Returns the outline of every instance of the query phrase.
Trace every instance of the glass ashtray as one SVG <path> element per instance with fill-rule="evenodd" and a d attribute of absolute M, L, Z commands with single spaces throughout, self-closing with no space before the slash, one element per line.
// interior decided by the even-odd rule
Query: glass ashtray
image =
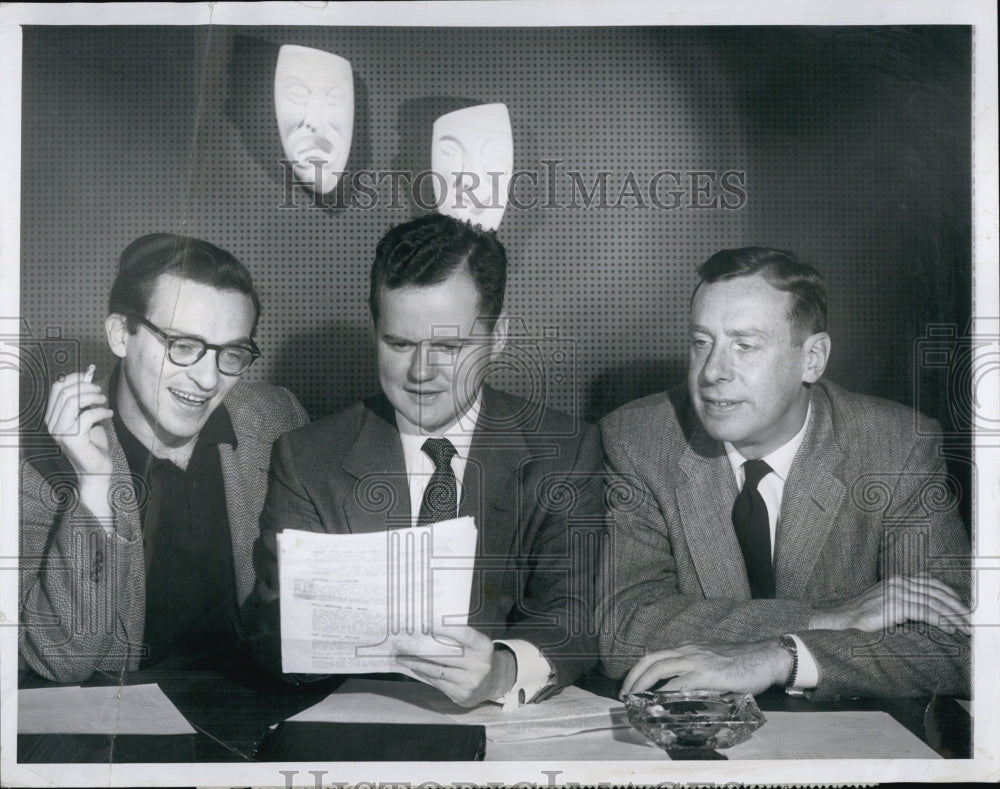
<path fill-rule="evenodd" d="M 645 691 L 626 695 L 625 702 L 628 719 L 631 725 L 649 739 L 665 750 L 684 749 L 717 749 L 726 748 L 747 740 L 766 720 L 750 693 L 698 691 Z"/>

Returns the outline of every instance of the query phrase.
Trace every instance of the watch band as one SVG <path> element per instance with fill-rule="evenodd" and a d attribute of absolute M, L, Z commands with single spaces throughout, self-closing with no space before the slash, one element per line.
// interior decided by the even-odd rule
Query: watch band
<path fill-rule="evenodd" d="M 798 652 L 795 640 L 790 635 L 786 634 L 779 637 L 778 641 L 780 646 L 788 652 L 792 660 L 792 665 L 784 685 L 786 689 L 794 687 L 797 678 L 798 668 Z"/>

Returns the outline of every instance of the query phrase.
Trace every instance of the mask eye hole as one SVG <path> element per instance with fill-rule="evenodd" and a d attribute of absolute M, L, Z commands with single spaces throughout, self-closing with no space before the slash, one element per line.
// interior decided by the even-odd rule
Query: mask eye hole
<path fill-rule="evenodd" d="M 310 91 L 304 84 L 297 82 L 293 82 L 286 85 L 284 93 L 285 97 L 294 104 L 306 104 L 310 95 Z"/>

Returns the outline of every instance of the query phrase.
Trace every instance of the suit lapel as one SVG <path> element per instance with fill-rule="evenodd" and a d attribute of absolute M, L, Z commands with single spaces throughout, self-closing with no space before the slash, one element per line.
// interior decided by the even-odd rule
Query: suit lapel
<path fill-rule="evenodd" d="M 127 540 L 138 540 L 142 546 L 142 527 L 140 517 L 141 498 L 146 495 L 145 489 L 133 480 L 126 456 L 113 427 L 113 423 L 109 419 L 104 425 L 111 457 L 114 477 L 112 481 L 112 496 L 117 500 L 113 508 L 117 526 Z M 137 655 L 144 638 L 146 583 L 144 551 L 140 551 L 138 560 L 134 562 L 129 575 L 128 586 L 122 608 L 126 639 L 130 655 Z M 107 392 L 107 380 L 102 388 Z M 123 495 L 115 495 L 116 491 Z"/>
<path fill-rule="evenodd" d="M 516 482 L 517 469 L 530 455 L 521 430 L 509 427 L 511 416 L 495 389 L 484 387 L 482 405 L 463 478 L 463 492 L 458 515 L 474 517 L 479 533 L 477 539 L 477 555 L 492 557 L 513 557 L 512 543 L 515 536 L 518 519 L 507 514 L 517 506 L 520 492 Z"/>
<path fill-rule="evenodd" d="M 271 446 L 258 438 L 262 426 L 253 410 L 246 408 L 239 387 L 235 387 L 228 395 L 224 404 L 232 423 L 237 442 L 235 449 L 227 443 L 218 443 L 217 448 L 224 485 L 232 544 L 237 600 L 241 605 L 253 590 L 255 579 L 252 554 L 254 546 L 259 536 L 259 520 L 257 515 L 262 509 L 266 490 L 258 480 L 266 480 L 270 460 Z"/>
<path fill-rule="evenodd" d="M 519 466 L 530 454 L 520 430 L 509 428 L 510 419 L 497 392 L 484 387 L 483 403 L 462 481 L 462 491 L 458 514 L 474 518 L 479 529 L 477 555 L 509 557 L 516 519 L 505 515 L 517 505 L 516 473 Z M 351 533 L 374 532 L 410 526 L 412 521 L 409 487 L 402 448 L 391 405 L 381 396 L 370 401 L 355 439 L 342 461 L 342 471 L 357 480 L 352 493 L 348 493 L 343 503 L 347 524 Z M 493 430 L 494 425 L 506 425 L 502 430 Z"/>
<path fill-rule="evenodd" d="M 368 402 L 364 411 L 360 428 L 351 447 L 342 460 L 342 470 L 357 481 L 343 502 L 348 529 L 352 533 L 364 533 L 411 526 L 412 521 L 409 489 L 401 441 L 398 432 L 392 407 L 384 397 L 379 396 Z"/>
<path fill-rule="evenodd" d="M 140 517 L 141 498 L 145 497 L 144 483 L 140 480 L 138 484 L 132 477 L 126 456 L 110 421 L 104 425 L 109 447 L 109 452 L 112 458 L 112 466 L 114 478 L 112 482 L 112 495 L 115 500 L 114 513 L 121 523 L 127 527 L 123 535 L 128 540 L 142 539 L 142 529 Z"/>
<path fill-rule="evenodd" d="M 243 471 L 241 462 L 233 448 L 227 444 L 217 445 L 224 484 L 227 511 L 231 535 L 236 586 L 237 600 L 241 604 L 253 590 L 254 576 L 252 557 L 252 550 L 259 534 L 259 526 L 252 514 L 251 505 L 248 497 L 256 494 L 250 490 L 251 486 Z M 243 446 L 245 437 L 237 437 L 239 447 Z"/>
<path fill-rule="evenodd" d="M 741 599 L 750 597 L 743 556 L 732 526 L 731 510 L 737 493 L 736 482 L 721 442 L 715 441 L 704 430 L 693 413 L 687 415 L 695 426 L 678 465 L 688 480 L 688 484 L 677 489 L 677 499 L 685 538 L 705 596 Z"/>
<path fill-rule="evenodd" d="M 845 459 L 833 436 L 830 404 L 822 389 L 813 387 L 812 412 L 806 434 L 793 462 L 784 490 L 781 513 L 777 529 L 775 553 L 776 596 L 797 599 L 809 599 L 809 582 L 822 548 L 826 543 L 847 490 L 835 471 Z"/>

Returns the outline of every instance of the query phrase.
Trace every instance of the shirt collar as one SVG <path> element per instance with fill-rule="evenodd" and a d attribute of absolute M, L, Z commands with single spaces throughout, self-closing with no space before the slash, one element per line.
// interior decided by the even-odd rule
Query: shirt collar
<path fill-rule="evenodd" d="M 811 418 L 811 399 L 804 422 L 798 433 L 787 442 L 762 458 L 768 465 L 774 474 L 784 482 L 786 480 L 798 449 L 803 441 Z M 737 479 L 742 479 L 742 466 L 747 460 L 730 442 L 724 442 L 725 451 L 730 464 Z"/>
<path fill-rule="evenodd" d="M 432 434 L 412 432 L 413 427 L 402 419 L 399 413 L 395 412 L 397 428 L 403 445 L 405 458 L 409 458 L 418 456 L 425 441 L 429 438 L 446 438 L 453 444 L 459 457 L 463 459 L 467 458 L 481 409 L 481 392 L 467 411 L 451 426 L 447 430 Z"/>
<path fill-rule="evenodd" d="M 117 391 L 119 383 L 121 367 L 119 362 L 112 371 L 108 379 L 107 389 L 108 407 L 112 409 L 114 429 L 125 451 L 131 468 L 133 461 L 151 453 L 125 424 L 117 407 Z M 221 403 L 212 413 L 199 433 L 196 443 L 196 448 L 205 445 L 226 443 L 235 448 L 238 442 L 229 412 L 225 403 Z"/>

